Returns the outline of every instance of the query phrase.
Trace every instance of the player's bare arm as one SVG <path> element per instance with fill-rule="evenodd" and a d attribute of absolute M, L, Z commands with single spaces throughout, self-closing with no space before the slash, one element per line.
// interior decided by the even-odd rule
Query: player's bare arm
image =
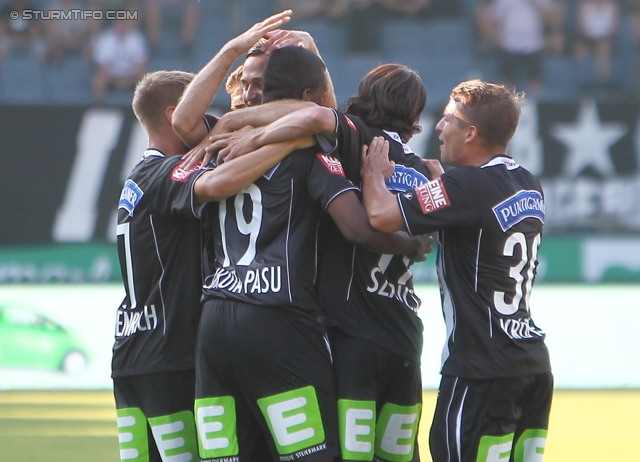
<path fill-rule="evenodd" d="M 374 137 L 369 147 L 363 145 L 363 163 L 362 167 L 363 187 L 363 200 L 371 226 L 381 231 L 389 233 L 404 230 L 405 226 L 397 199 L 387 188 L 385 184 L 385 173 L 393 168 L 393 163 L 389 161 L 388 155 L 389 143 L 381 137 Z"/>
<path fill-rule="evenodd" d="M 308 137 L 285 142 L 273 144 L 260 148 L 241 157 L 225 163 L 201 175 L 195 183 L 194 190 L 196 201 L 200 203 L 222 200 L 236 194 L 253 182 L 295 150 L 310 147 L 315 144 L 315 138 Z"/>
<path fill-rule="evenodd" d="M 289 99 L 274 101 L 263 105 L 244 108 L 237 111 L 227 113 L 223 115 L 210 134 L 210 138 L 216 135 L 233 132 L 238 130 L 248 125 L 255 127 L 261 127 L 272 123 L 290 114 L 305 108 L 314 108 L 318 106 L 314 103 L 309 101 Z"/>
<path fill-rule="evenodd" d="M 205 149 L 209 151 L 218 152 L 217 157 L 219 161 L 233 158 L 265 145 L 319 134 L 332 141 L 335 137 L 336 123 L 335 113 L 329 108 L 308 104 L 305 108 L 289 113 L 267 125 L 259 127 L 251 132 L 236 132 L 219 136 L 211 136 L 212 144 Z M 267 107 L 275 103 L 268 103 Z"/>
<path fill-rule="evenodd" d="M 336 224 L 347 241 L 366 250 L 379 253 L 398 255 L 406 255 L 415 261 L 422 261 L 426 259 L 426 254 L 431 251 L 432 239 L 426 236 L 412 237 L 405 232 L 385 233 L 374 229 L 369 222 L 366 211 L 354 191 L 346 191 L 338 196 L 329 204 L 328 211 Z"/>
<path fill-rule="evenodd" d="M 199 141 L 207 135 L 207 129 L 201 119 L 208 109 L 216 93 L 222 84 L 233 63 L 241 54 L 245 53 L 253 46 L 268 32 L 275 29 L 288 22 L 292 14 L 291 10 L 285 10 L 253 25 L 250 29 L 226 43 L 218 53 L 202 68 L 185 92 L 173 115 L 172 122 L 174 129 L 186 145 L 190 147 L 197 145 Z"/>
<path fill-rule="evenodd" d="M 234 136 L 229 134 L 247 126 L 260 127 L 271 123 L 286 115 L 297 111 L 303 108 L 316 107 L 315 103 L 299 100 L 282 100 L 268 103 L 264 105 L 254 106 L 227 113 L 221 118 L 211 131 L 207 145 L 200 149 L 191 151 L 183 157 L 185 161 L 184 168 L 188 170 L 200 162 L 207 165 L 219 149 L 226 147 L 225 140 Z M 267 143 L 258 144 L 252 141 L 248 150 L 236 153 L 235 157 L 257 149 Z M 295 139 L 294 136 L 275 141 L 283 141 Z M 217 144 L 213 148 L 207 146 Z M 219 161 L 223 159 L 219 156 Z"/>
<path fill-rule="evenodd" d="M 436 159 L 421 159 L 422 164 L 427 168 L 430 174 L 430 178 L 433 180 L 438 178 L 444 173 L 444 169 L 440 161 Z"/>

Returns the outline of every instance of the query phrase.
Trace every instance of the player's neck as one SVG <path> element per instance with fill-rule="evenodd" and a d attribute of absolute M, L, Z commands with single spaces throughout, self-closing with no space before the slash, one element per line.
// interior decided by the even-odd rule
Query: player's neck
<path fill-rule="evenodd" d="M 505 154 L 506 148 L 502 146 L 484 146 L 478 145 L 469 148 L 467 157 L 465 156 L 466 162 L 465 160 L 464 165 L 480 166 L 484 165 L 492 159 L 497 156 Z"/>
<path fill-rule="evenodd" d="M 171 134 L 155 133 L 149 135 L 149 148 L 158 150 L 167 156 L 183 155 L 188 151 L 178 136 L 173 133 Z"/>

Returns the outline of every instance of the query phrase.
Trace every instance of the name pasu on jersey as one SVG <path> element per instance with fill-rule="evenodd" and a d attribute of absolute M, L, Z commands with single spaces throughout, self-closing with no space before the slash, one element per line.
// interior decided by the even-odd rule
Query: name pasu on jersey
<path fill-rule="evenodd" d="M 316 275 L 318 221 L 322 211 L 326 209 L 329 203 L 345 191 L 357 189 L 345 178 L 342 164 L 337 158 L 318 151 L 316 147 L 294 152 L 275 167 L 235 196 L 218 203 L 218 209 L 207 215 L 207 222 L 213 231 L 211 235 L 214 251 L 209 258 L 215 258 L 215 265 L 211 265 L 212 271 L 205 279 L 204 289 L 205 297 L 223 297 L 263 305 L 290 305 L 317 310 L 317 301 L 314 290 Z"/>
<path fill-rule="evenodd" d="M 278 265 L 252 269 L 250 267 L 246 272 L 243 281 L 234 269 L 219 268 L 213 276 L 211 283 L 205 285 L 205 289 L 212 290 L 225 290 L 232 293 L 239 294 L 255 294 L 278 293 L 282 290 L 282 267 Z"/>

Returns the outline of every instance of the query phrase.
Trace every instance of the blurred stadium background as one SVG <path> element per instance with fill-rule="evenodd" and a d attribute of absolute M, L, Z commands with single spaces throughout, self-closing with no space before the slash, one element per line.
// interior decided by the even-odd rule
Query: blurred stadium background
<path fill-rule="evenodd" d="M 94 67 L 90 60 L 75 52 L 55 60 L 40 58 L 32 49 L 10 48 L 3 31 L 11 24 L 4 17 L 13 0 L 0 0 L 0 216 L 0 391 L 0 441 L 20 442 L 16 418 L 29 427 L 37 419 L 49 425 L 59 418 L 34 412 L 32 399 L 55 414 L 61 395 L 75 406 L 86 406 L 77 421 L 103 421 L 96 434 L 107 435 L 106 452 L 116 450 L 109 372 L 115 309 L 123 295 L 115 246 L 115 210 L 121 183 L 148 143 L 130 108 L 131 90 L 111 91 L 99 104 L 93 99 L 91 83 Z M 640 444 L 628 432 L 638 433 L 640 326 L 640 98 L 638 9 L 636 0 L 620 0 L 621 15 L 613 43 L 610 79 L 597 80 L 593 55 L 578 58 L 571 52 L 579 0 L 556 0 L 565 10 L 560 29 L 564 45 L 544 51 L 542 87 L 530 92 L 525 82 L 516 82 L 517 89 L 529 92 L 519 128 L 508 150 L 513 157 L 539 177 L 545 190 L 547 213 L 537 284 L 532 296 L 533 319 L 546 330 L 559 394 L 551 421 L 558 422 L 557 437 L 551 428 L 548 460 L 640 460 Z M 371 17 L 348 15 L 330 20 L 323 14 L 293 20 L 287 27 L 311 32 L 331 73 L 339 102 L 343 104 L 369 69 L 383 62 L 399 62 L 417 70 L 428 88 L 428 105 L 420 120 L 424 130 L 409 143 L 422 157 L 439 157 L 438 140 L 433 131 L 452 86 L 470 77 L 499 81 L 499 52 L 483 42 L 476 19 L 484 0 L 432 0 L 422 13 L 409 17 L 397 14 Z M 279 0 L 203 0 L 198 3 L 195 40 L 190 47 L 181 46 L 181 5 L 168 5 L 164 12 L 161 38 L 150 54 L 146 68 L 198 71 L 228 39 L 281 8 Z M 425 321 L 424 384 L 427 391 L 437 389 L 440 348 L 445 337 L 432 259 L 415 267 L 415 279 L 424 302 L 421 315 Z M 102 8 L 138 11 L 142 31 L 145 2 L 99 1 Z M 229 96 L 221 90 L 212 102 L 212 113 L 228 111 Z M 610 449 L 602 458 L 590 449 L 572 458 L 571 445 Z M 369 28 L 374 24 L 369 43 L 354 40 L 353 31 Z M 52 0 L 33 0 L 30 8 L 45 11 Z M 35 454 L 21 459 L 19 450 L 6 460 L 35 460 Z M 46 46 L 45 21 L 41 21 L 40 43 Z M 21 390 L 59 390 L 51 396 Z M 426 404 L 422 434 L 428 427 L 430 412 Z M 614 411 L 613 415 L 594 419 L 595 412 Z M 556 453 L 562 443 L 570 448 Z M 606 431 L 617 435 L 606 440 Z M 60 390 L 76 390 L 68 396 Z M 62 454 L 58 460 L 74 460 Z"/>

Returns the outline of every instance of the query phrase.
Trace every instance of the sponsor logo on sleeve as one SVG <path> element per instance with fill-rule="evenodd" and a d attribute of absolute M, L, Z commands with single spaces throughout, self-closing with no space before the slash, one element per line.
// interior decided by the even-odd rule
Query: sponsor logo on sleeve
<path fill-rule="evenodd" d="M 503 231 L 503 232 L 511 228 L 520 222 L 527 218 L 535 218 L 544 223 L 545 211 L 544 199 L 538 191 L 532 190 L 522 190 L 499 204 L 493 207 L 494 213 Z"/>
<path fill-rule="evenodd" d="M 394 172 L 388 180 L 386 180 L 386 185 L 389 190 L 399 192 L 404 192 L 415 189 L 429 180 L 423 174 L 412 168 L 397 164 L 395 166 Z"/>
<path fill-rule="evenodd" d="M 137 184 L 133 181 L 129 179 L 125 183 L 123 187 L 119 201 L 118 208 L 123 208 L 127 210 L 130 216 L 133 216 L 134 210 L 137 205 L 140 201 L 144 193 Z"/>
<path fill-rule="evenodd" d="M 190 175 L 194 172 L 199 170 L 203 162 L 200 162 L 190 169 L 185 171 L 182 167 L 184 162 L 177 165 L 173 170 L 170 177 L 173 181 L 186 182 Z"/>
<path fill-rule="evenodd" d="M 357 131 L 357 127 L 356 126 L 353 122 L 349 117 L 345 115 L 345 119 L 348 125 L 352 130 Z"/>
<path fill-rule="evenodd" d="M 430 213 L 448 206 L 451 205 L 448 195 L 441 178 L 439 178 L 423 184 L 414 189 L 414 190 L 424 214 Z"/>
<path fill-rule="evenodd" d="M 331 173 L 339 175 L 345 177 L 344 169 L 339 159 L 335 157 L 327 155 L 323 153 L 318 153 L 317 156 Z"/>

